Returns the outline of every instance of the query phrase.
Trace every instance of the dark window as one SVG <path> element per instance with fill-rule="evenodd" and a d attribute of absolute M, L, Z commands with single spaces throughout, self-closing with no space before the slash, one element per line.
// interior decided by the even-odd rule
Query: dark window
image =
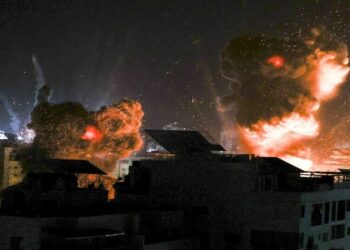
<path fill-rule="evenodd" d="M 314 204 L 312 207 L 311 222 L 311 226 L 321 225 L 322 223 L 322 204 Z"/>
<path fill-rule="evenodd" d="M 314 245 L 314 237 L 313 236 L 309 236 L 308 239 L 307 243 L 306 248 L 312 248 Z"/>
<path fill-rule="evenodd" d="M 325 202 L 324 217 L 324 222 L 326 225 L 329 221 L 329 216 L 330 204 L 328 201 L 326 204 Z"/>
<path fill-rule="evenodd" d="M 333 201 L 332 204 L 332 219 L 331 217 L 332 221 L 334 221 L 336 220 L 336 201 Z"/>
<path fill-rule="evenodd" d="M 22 250 L 23 248 L 22 249 L 21 245 L 23 238 L 19 237 L 11 237 L 10 244 L 10 249 L 13 250 Z"/>
<path fill-rule="evenodd" d="M 346 211 L 350 211 L 350 200 L 347 200 Z"/>
<path fill-rule="evenodd" d="M 332 226 L 331 229 L 331 239 L 336 239 L 336 226 Z"/>
<path fill-rule="evenodd" d="M 9 156 L 9 160 L 12 161 L 19 161 L 19 157 L 15 152 L 11 152 Z"/>
<path fill-rule="evenodd" d="M 328 241 L 328 233 L 323 233 L 322 240 L 324 241 Z"/>
<path fill-rule="evenodd" d="M 347 230 L 347 234 L 350 235 L 350 227 L 348 227 Z"/>
<path fill-rule="evenodd" d="M 300 233 L 298 239 L 298 247 L 299 249 L 304 247 L 304 234 L 302 233 Z"/>
<path fill-rule="evenodd" d="M 338 224 L 340 225 L 335 225 L 331 227 L 331 239 L 337 239 L 344 238 L 345 236 L 345 224 Z"/>
<path fill-rule="evenodd" d="M 301 216 L 300 214 L 301 218 L 304 218 L 305 214 L 305 206 L 303 206 L 305 205 L 301 206 Z"/>
<path fill-rule="evenodd" d="M 345 202 L 346 201 L 342 200 L 338 202 L 337 216 L 337 220 L 344 220 L 345 218 Z"/>

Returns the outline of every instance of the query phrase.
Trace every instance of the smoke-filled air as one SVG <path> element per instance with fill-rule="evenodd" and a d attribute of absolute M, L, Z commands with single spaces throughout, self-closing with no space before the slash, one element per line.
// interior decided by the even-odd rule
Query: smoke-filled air
<path fill-rule="evenodd" d="M 345 82 L 350 69 L 348 65 L 348 50 L 346 45 L 322 29 L 313 29 L 305 35 L 300 33 L 286 38 L 270 38 L 263 36 L 243 36 L 231 40 L 221 52 L 221 70 L 224 77 L 232 81 L 234 91 L 230 95 L 219 98 L 218 103 L 219 110 L 224 113 L 234 104 L 237 108 L 235 120 L 238 123 L 231 126 L 236 126 L 240 140 L 240 147 L 242 151 L 263 156 L 276 156 L 304 169 L 314 169 L 327 168 L 323 164 L 330 155 L 330 150 L 334 145 L 326 144 L 329 150 L 321 149 L 318 139 L 325 137 L 322 133 L 322 121 L 319 114 L 325 104 L 336 97 L 339 90 Z"/>
<path fill-rule="evenodd" d="M 113 161 L 126 157 L 141 148 L 143 143 L 140 132 L 143 115 L 141 104 L 137 101 L 124 99 L 109 106 L 101 107 L 97 112 L 88 112 L 80 103 L 74 102 L 68 102 L 57 104 L 53 104 L 46 101 L 39 102 L 32 112 L 31 117 L 31 121 L 27 126 L 35 131 L 35 137 L 31 147 L 39 153 L 31 152 L 32 157 L 38 155 L 48 157 L 71 159 L 88 159 L 108 172 L 113 170 Z"/>

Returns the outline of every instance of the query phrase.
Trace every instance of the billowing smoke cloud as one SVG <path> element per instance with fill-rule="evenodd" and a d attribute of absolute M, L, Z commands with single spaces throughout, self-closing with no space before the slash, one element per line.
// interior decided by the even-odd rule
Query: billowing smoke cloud
<path fill-rule="evenodd" d="M 269 65 L 266 61 L 273 55 L 280 55 L 287 61 L 291 62 L 287 69 L 290 70 L 296 66 L 295 58 L 299 59 L 301 66 L 304 62 L 302 54 L 307 48 L 297 39 L 290 40 L 272 39 L 261 36 L 243 36 L 231 40 L 221 53 L 221 69 L 223 76 L 230 80 L 234 79 L 231 89 L 233 89 L 232 94 L 220 98 L 219 102 L 221 109 L 227 109 L 230 105 L 237 104 L 239 108 L 237 114 L 237 120 L 239 124 L 248 125 L 263 119 L 268 119 L 294 109 L 295 103 L 300 95 L 308 95 L 307 91 L 303 87 L 301 82 L 296 82 L 295 78 L 289 77 L 285 69 L 274 69 L 273 65 Z M 236 81 L 237 77 L 239 77 L 240 81 Z"/>
<path fill-rule="evenodd" d="M 28 127 L 34 130 L 36 135 L 32 146 L 42 155 L 47 157 L 78 159 L 87 159 L 95 163 L 108 172 L 113 170 L 105 163 L 110 160 L 114 160 L 129 156 L 132 153 L 139 150 L 142 146 L 142 139 L 139 131 L 142 125 L 143 111 L 140 103 L 132 100 L 123 100 L 110 106 L 104 107 L 95 112 L 88 112 L 81 104 L 74 102 L 69 102 L 58 104 L 51 104 L 47 102 L 39 103 L 34 109 L 31 115 L 31 121 Z"/>
<path fill-rule="evenodd" d="M 43 71 L 40 65 L 37 60 L 36 56 L 34 54 L 32 57 L 32 61 L 36 75 L 35 97 L 34 102 L 34 108 L 38 104 L 42 102 L 46 102 L 50 101 L 51 95 L 52 95 L 52 91 L 48 85 L 46 85 L 46 81 L 44 76 Z"/>
<path fill-rule="evenodd" d="M 21 123 L 19 118 L 15 111 L 14 111 L 12 106 L 9 102 L 7 98 L 4 94 L 0 94 L 0 100 L 3 104 L 10 118 L 10 125 L 12 132 L 18 132 L 20 128 Z"/>
<path fill-rule="evenodd" d="M 299 34 L 285 38 L 270 38 L 263 36 L 244 36 L 236 38 L 230 41 L 221 53 L 221 70 L 224 77 L 232 81 L 232 94 L 218 98 L 218 107 L 221 112 L 226 112 L 236 105 L 237 109 L 235 118 L 240 132 L 241 145 L 249 152 L 269 156 L 279 156 L 293 163 L 298 163 L 307 158 L 309 161 L 311 149 L 307 145 L 310 139 L 314 139 L 320 134 L 320 126 L 318 115 L 321 105 L 334 97 L 349 71 L 347 46 L 321 29 L 313 29 L 308 35 Z"/>

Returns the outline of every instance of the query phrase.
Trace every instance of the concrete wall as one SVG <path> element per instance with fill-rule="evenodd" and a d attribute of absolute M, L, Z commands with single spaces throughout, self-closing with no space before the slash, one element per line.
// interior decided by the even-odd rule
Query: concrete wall
<path fill-rule="evenodd" d="M 256 184 L 257 178 L 255 161 L 240 163 L 214 161 L 188 160 L 184 161 L 172 160 L 169 161 L 142 161 L 140 166 L 144 166 L 151 172 L 151 188 L 150 193 L 151 201 L 156 204 L 170 204 L 184 206 L 201 206 L 209 208 L 209 218 L 205 230 L 210 237 L 211 249 L 219 250 L 226 248 L 225 235 L 230 234 L 238 235 L 241 239 L 241 249 L 251 249 L 250 236 L 252 230 L 298 233 L 299 227 L 300 201 L 300 193 L 272 192 L 256 191 Z"/>

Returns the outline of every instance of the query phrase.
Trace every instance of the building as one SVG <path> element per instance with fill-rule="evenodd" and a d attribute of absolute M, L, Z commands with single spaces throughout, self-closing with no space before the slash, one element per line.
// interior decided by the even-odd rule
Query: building
<path fill-rule="evenodd" d="M 306 172 L 280 159 L 273 157 L 257 157 L 253 155 L 231 155 L 211 149 L 208 143 L 192 143 L 191 135 L 181 135 L 177 132 L 169 132 L 152 132 L 148 134 L 163 147 L 173 157 L 146 159 L 133 163 L 126 178 L 125 183 L 117 185 L 120 196 L 129 194 L 145 196 L 152 206 L 175 206 L 185 208 L 200 208 L 193 215 L 192 228 L 191 232 L 202 240 L 200 249 L 252 249 L 256 250 L 265 249 L 275 250 L 310 249 L 350 249 L 350 210 L 350 202 L 350 172 L 345 171 L 333 172 Z"/>
<path fill-rule="evenodd" d="M 65 160 L 50 159 L 42 162 L 44 172 L 33 173 L 27 174 L 21 183 L 8 187 L 1 192 L 0 223 L 0 250 L 44 250 L 48 249 L 71 250 L 77 249 L 82 250 L 127 250 L 182 249 L 186 250 L 197 249 L 197 240 L 190 238 L 189 234 L 185 235 L 183 228 L 184 214 L 181 209 L 148 207 L 147 204 L 138 205 L 133 202 L 112 202 L 108 200 L 108 192 L 102 184 L 102 179 L 105 173 L 87 161 Z M 88 175 L 96 175 L 97 178 L 90 179 Z M 96 183 L 97 179 L 101 183 Z"/>
<path fill-rule="evenodd" d="M 15 153 L 16 144 L 13 142 L 8 141 L 8 139 L 4 140 L 0 140 L 0 191 L 4 189 L 9 186 L 14 185 L 22 181 L 24 175 L 23 174 L 23 170 L 21 165 Z"/>

